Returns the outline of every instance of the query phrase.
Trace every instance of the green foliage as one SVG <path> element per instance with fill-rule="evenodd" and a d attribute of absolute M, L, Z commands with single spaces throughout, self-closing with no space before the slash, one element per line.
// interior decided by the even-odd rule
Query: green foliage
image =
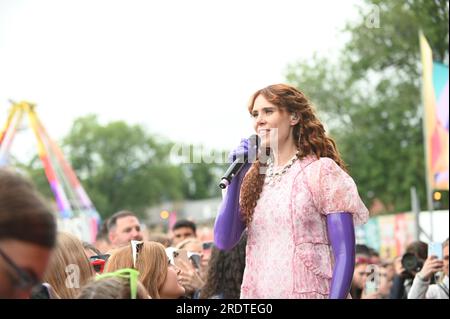
<path fill-rule="evenodd" d="M 102 217 L 107 217 L 119 210 L 126 209 L 133 211 L 140 216 L 144 216 L 145 209 L 162 202 L 201 199 L 220 196 L 220 190 L 216 185 L 219 178 L 219 174 L 224 168 L 224 164 L 217 164 L 213 161 L 205 162 L 201 156 L 194 162 L 194 146 L 176 145 L 157 136 L 150 135 L 140 125 L 129 125 L 122 121 L 112 122 L 101 126 L 96 115 L 89 115 L 75 120 L 69 133 L 64 140 L 63 151 L 79 178 L 81 183 Z M 40 160 L 37 154 L 28 164 L 15 163 L 15 165 L 26 171 L 41 193 L 52 201 L 54 197 L 51 191 Z M 176 154 L 175 161 L 172 157 L 174 147 L 189 151 L 185 154 Z M 195 150 L 201 155 L 202 147 L 196 145 Z M 216 150 L 211 153 L 218 154 Z"/>
<path fill-rule="evenodd" d="M 64 141 L 66 154 L 69 154 L 69 159 L 81 180 L 83 185 L 102 216 L 108 216 L 121 209 L 129 209 L 142 216 L 144 209 L 164 201 L 179 201 L 184 199 L 201 198 L 208 197 L 211 193 L 203 192 L 200 185 L 196 187 L 198 191 L 189 192 L 188 168 L 186 164 L 179 164 L 171 163 L 170 155 L 174 143 L 165 141 L 159 137 L 151 136 L 139 125 L 129 125 L 121 121 L 103 125 L 99 124 L 96 116 L 90 115 L 76 120 L 69 134 Z M 194 180 L 194 184 L 212 181 L 213 166 L 204 164 L 201 168 L 195 168 L 194 176 L 205 176 Z"/>
<path fill-rule="evenodd" d="M 335 139 L 365 202 L 369 207 L 375 198 L 383 202 L 387 211 L 393 212 L 410 210 L 410 187 L 415 186 L 418 191 L 422 208 L 426 207 L 424 154 L 422 126 L 421 83 L 420 51 L 418 38 L 419 28 L 423 31 L 432 46 L 435 60 L 448 63 L 448 1 L 413 0 L 407 1 L 377 0 L 368 2 L 360 8 L 361 20 L 348 24 L 345 31 L 350 35 L 350 39 L 335 62 L 328 58 L 315 56 L 309 61 L 302 61 L 289 65 L 286 77 L 288 81 L 305 92 L 318 107 L 318 113 Z M 379 29 L 367 22 L 370 16 L 379 11 Z"/>

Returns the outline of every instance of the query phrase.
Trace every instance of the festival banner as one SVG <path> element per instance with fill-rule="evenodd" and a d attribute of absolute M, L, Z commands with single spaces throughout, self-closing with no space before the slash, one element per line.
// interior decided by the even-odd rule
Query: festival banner
<path fill-rule="evenodd" d="M 422 95 L 424 110 L 424 133 L 426 152 L 427 178 L 431 189 L 449 190 L 449 67 L 433 61 L 432 51 L 424 35 L 420 32 L 420 43 L 422 58 Z"/>

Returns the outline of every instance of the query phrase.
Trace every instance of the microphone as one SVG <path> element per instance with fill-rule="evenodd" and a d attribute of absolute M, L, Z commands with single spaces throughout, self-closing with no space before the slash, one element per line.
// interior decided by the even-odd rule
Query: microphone
<path fill-rule="evenodd" d="M 237 157 L 224 174 L 221 179 L 219 186 L 222 190 L 228 187 L 234 177 L 241 171 L 245 164 L 249 163 L 249 153 Z M 252 157 L 252 163 L 256 158 L 256 152 L 259 146 L 259 135 L 251 135 L 248 140 L 248 152 L 251 152 L 255 145 L 256 149 Z"/>

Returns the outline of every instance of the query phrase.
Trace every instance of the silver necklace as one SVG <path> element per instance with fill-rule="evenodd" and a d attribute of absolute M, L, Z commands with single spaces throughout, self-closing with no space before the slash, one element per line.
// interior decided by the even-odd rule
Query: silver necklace
<path fill-rule="evenodd" d="M 280 181 L 282 176 L 284 175 L 295 162 L 298 158 L 298 156 L 299 152 L 297 151 L 295 155 L 288 161 L 288 163 L 283 166 L 283 168 L 275 172 L 274 171 L 274 165 L 272 157 L 268 159 L 267 164 L 268 165 L 266 174 L 265 183 L 271 185 L 275 183 Z"/>

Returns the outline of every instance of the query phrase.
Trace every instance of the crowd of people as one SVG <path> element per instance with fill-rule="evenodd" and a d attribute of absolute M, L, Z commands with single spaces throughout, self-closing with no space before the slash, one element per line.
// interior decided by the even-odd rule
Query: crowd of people
<path fill-rule="evenodd" d="M 449 279 L 448 275 L 449 267 L 448 261 L 449 255 L 449 241 L 447 238 L 442 244 L 442 256 L 428 255 L 428 246 L 425 242 L 417 241 L 410 243 L 406 248 L 404 253 L 392 259 L 382 259 L 376 251 L 364 245 L 356 245 L 356 256 L 355 269 L 352 283 L 351 294 L 353 298 L 362 299 L 449 299 Z"/>
<path fill-rule="evenodd" d="M 103 226 L 94 244 L 86 243 L 69 233 L 57 231 L 54 216 L 42 198 L 27 179 L 14 172 L 2 169 L 0 173 L 0 298 L 99 299 L 209 299 L 237 299 L 241 297 L 241 288 L 246 260 L 247 232 L 243 234 L 237 245 L 230 250 L 219 249 L 210 242 L 203 242 L 198 239 L 194 222 L 187 220 L 178 220 L 169 234 L 145 235 L 141 229 L 141 223 L 136 215 L 129 211 L 121 211 L 113 215 Z M 350 294 L 353 299 L 365 299 L 448 298 L 448 238 L 443 244 L 443 256 L 441 260 L 434 256 L 428 256 L 427 243 L 414 242 L 409 245 L 403 255 L 391 260 L 383 260 L 376 251 L 364 245 L 356 245 L 355 265 Z"/>
<path fill-rule="evenodd" d="M 87 243 L 69 233 L 57 230 L 54 214 L 29 180 L 12 170 L 0 169 L 0 298 L 65 299 L 158 299 L 239 298 L 240 286 L 245 258 L 245 235 L 242 239 L 242 244 L 229 251 L 220 251 L 210 242 L 202 242 L 197 237 L 196 224 L 188 220 L 179 220 L 171 230 L 170 234 L 145 234 L 141 228 L 141 223 L 136 215 L 129 211 L 120 211 L 104 222 L 99 232 L 95 243 Z"/>

